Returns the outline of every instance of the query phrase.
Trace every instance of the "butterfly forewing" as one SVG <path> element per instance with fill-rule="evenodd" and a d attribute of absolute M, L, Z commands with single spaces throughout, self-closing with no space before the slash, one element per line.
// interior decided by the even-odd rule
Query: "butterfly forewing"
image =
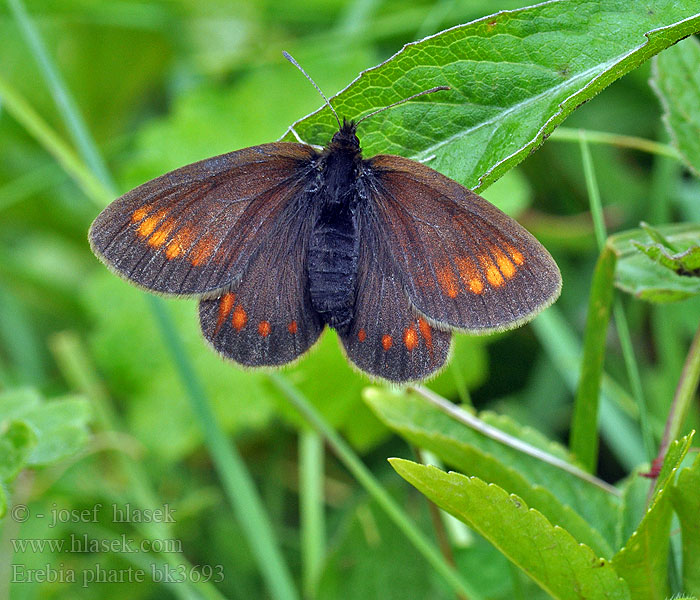
<path fill-rule="evenodd" d="M 291 143 L 273 143 L 248 148 L 188 165 L 143 184 L 115 201 L 97 217 L 90 230 L 89 239 L 95 253 L 122 276 L 144 287 L 158 292 L 183 295 L 205 293 L 224 288 L 242 271 L 254 253 L 274 231 L 281 214 L 302 194 L 309 180 L 312 161 L 316 153 L 312 147 Z"/>
<path fill-rule="evenodd" d="M 561 278 L 555 262 L 541 244 L 516 222 L 482 198 L 425 165 L 396 156 L 380 155 L 366 161 L 362 181 L 364 192 L 371 199 L 370 206 L 391 253 L 391 259 L 412 304 L 433 322 L 474 333 L 506 329 L 525 322 L 557 298 L 561 285 Z"/>
<path fill-rule="evenodd" d="M 311 306 L 309 299 L 308 280 L 306 264 L 307 246 L 312 219 L 313 204 L 301 193 L 285 210 L 264 246 L 254 255 L 238 280 L 219 298 L 201 300 L 199 306 L 200 324 L 205 337 L 219 353 L 241 364 L 249 366 L 274 366 L 290 362 L 308 350 L 318 338 L 324 326 Z"/>
<path fill-rule="evenodd" d="M 396 382 L 414 381 L 426 378 L 443 366 L 449 353 L 451 333 L 437 329 L 411 307 L 400 278 L 394 270 L 385 238 L 376 228 L 378 223 L 370 219 L 361 221 L 362 238 L 358 263 L 358 275 L 353 319 L 347 331 L 340 332 L 340 337 L 348 357 L 360 369 L 377 377 Z"/>

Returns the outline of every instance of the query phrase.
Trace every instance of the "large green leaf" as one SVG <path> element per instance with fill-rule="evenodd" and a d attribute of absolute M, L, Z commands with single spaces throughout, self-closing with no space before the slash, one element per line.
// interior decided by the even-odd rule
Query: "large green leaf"
<path fill-rule="evenodd" d="M 632 534 L 623 547 L 612 559 L 612 563 L 616 570 L 626 581 L 635 600 L 663 600 L 668 594 L 667 568 L 669 543 L 669 536 L 672 514 L 669 492 L 672 488 L 673 478 L 688 450 L 692 439 L 692 435 L 672 443 L 668 450 L 655 487 L 655 492 L 649 507 L 636 530 Z"/>
<path fill-rule="evenodd" d="M 615 278 L 615 285 L 624 291 L 644 300 L 661 303 L 679 301 L 700 294 L 700 276 L 680 274 L 673 269 L 650 257 L 648 252 L 640 250 L 640 246 L 646 248 L 658 248 L 658 242 L 643 229 L 635 229 L 615 234 L 609 238 L 607 244 L 614 250 L 618 257 Z M 700 224 L 676 224 L 661 226 L 657 228 L 664 238 L 676 248 L 677 252 L 669 258 L 681 255 L 677 260 L 694 256 L 692 249 L 700 246 Z M 658 257 L 666 256 L 669 252 L 658 249 Z M 653 256 L 656 251 L 649 250 Z"/>
<path fill-rule="evenodd" d="M 596 600 L 629 599 L 630 595 L 625 582 L 620 579 L 608 561 L 600 557 L 586 545 L 580 543 L 561 527 L 554 526 L 538 511 L 527 506 L 523 500 L 493 484 L 488 484 L 476 477 L 468 477 L 455 473 L 446 473 L 432 466 L 426 466 L 400 459 L 391 459 L 391 464 L 400 475 L 439 506 L 467 524 L 483 536 L 555 598 L 563 600 Z"/>
<path fill-rule="evenodd" d="M 412 444 L 431 450 L 446 463 L 469 475 L 474 475 L 520 496 L 531 506 L 541 512 L 553 523 L 566 529 L 580 541 L 592 547 L 601 556 L 612 557 L 617 510 L 615 497 L 595 486 L 553 466 L 492 439 L 456 421 L 416 394 L 411 392 L 393 393 L 377 389 L 370 389 L 365 392 L 365 399 L 382 421 Z M 506 417 L 483 413 L 479 417 L 487 423 L 514 437 L 565 461 L 572 461 L 565 449 L 549 441 L 532 429 L 521 427 Z"/>
<path fill-rule="evenodd" d="M 671 491 L 671 501 L 680 521 L 682 536 L 684 590 L 689 594 L 700 595 L 700 518 L 697 517 L 700 513 L 700 455 L 698 455 L 690 468 L 683 469 L 679 474 L 677 482 Z"/>
<path fill-rule="evenodd" d="M 665 51 L 654 59 L 652 84 L 664 108 L 664 122 L 671 136 L 673 143 L 679 151 L 685 162 L 700 176 L 700 102 L 700 42 L 692 37 Z"/>
<path fill-rule="evenodd" d="M 445 85 L 451 88 L 375 116 L 361 124 L 359 132 L 366 155 L 386 152 L 424 160 L 433 157 L 429 165 L 470 187 L 480 188 L 492 182 L 531 152 L 578 106 L 596 95 L 599 91 L 658 52 L 700 29 L 700 11 L 696 0 L 597 0 L 560 0 L 512 11 L 505 11 L 445 31 L 405 47 L 387 61 L 365 72 L 331 100 L 339 116 L 355 119 L 431 87 Z M 301 140 L 318 144 L 326 144 L 338 127 L 327 106 L 322 108 L 291 126 Z M 293 142 L 296 138 L 291 129 L 283 139 Z"/>

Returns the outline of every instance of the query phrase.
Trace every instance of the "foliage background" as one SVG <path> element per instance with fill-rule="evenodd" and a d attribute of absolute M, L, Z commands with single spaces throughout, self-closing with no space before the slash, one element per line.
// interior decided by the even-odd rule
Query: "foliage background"
<path fill-rule="evenodd" d="M 36 511 L 129 501 L 133 483 L 119 467 L 121 454 L 137 458 L 158 501 L 178 508 L 171 536 L 181 540 L 191 564 L 224 565 L 225 579 L 217 585 L 226 598 L 263 597 L 266 590 L 221 488 L 169 349 L 148 309 L 147 296 L 110 274 L 90 253 L 85 232 L 98 211 L 63 170 L 0 106 L 0 390 L 33 389 L 49 399 L 78 393 L 115 410 L 121 435 L 100 430 L 74 459 L 21 477 L 11 492 Z M 292 53 L 328 95 L 342 88 L 361 71 L 388 58 L 405 43 L 501 9 L 527 6 L 518 1 L 424 2 L 374 1 L 137 1 L 37 0 L 26 4 L 122 191 L 178 166 L 216 154 L 280 138 L 289 124 L 320 105 L 314 88 L 280 56 L 283 49 Z M 508 415 L 566 443 L 573 393 L 555 362 L 558 348 L 582 337 L 591 277 L 597 254 L 579 146 L 555 138 L 483 194 L 516 217 L 549 248 L 563 271 L 564 291 L 554 309 L 562 329 L 528 326 L 509 333 L 479 339 L 459 337 L 452 366 L 429 385 L 443 395 Z M 302 572 L 298 448 L 301 420 L 265 375 L 242 371 L 220 361 L 201 341 L 193 301 L 167 301 L 188 355 L 225 431 L 233 438 L 253 476 L 294 574 Z M 328 452 L 324 478 L 327 548 L 316 588 L 317 597 L 451 597 L 449 591 L 341 465 Z M 414 457 L 410 448 L 381 424 L 360 398 L 368 381 L 347 367 L 333 335 L 326 333 L 320 347 L 286 374 L 345 437 L 415 521 L 428 532 L 431 524 L 424 499 L 399 479 L 386 461 L 387 456 Z M 639 222 L 700 221 L 700 184 L 671 159 L 608 146 L 594 146 L 593 159 L 610 233 L 636 226 Z M 699 298 L 677 304 L 656 306 L 626 300 L 627 315 L 654 428 L 661 430 L 700 311 Z M 658 101 L 649 86 L 650 66 L 644 64 L 574 113 L 564 125 L 665 141 Z M 0 593 L 9 589 L 9 561 L 37 565 L 65 563 L 80 571 L 98 562 L 106 568 L 125 568 L 133 557 L 35 552 L 12 557 L 10 538 L 59 538 L 85 532 L 95 535 L 133 534 L 132 526 L 105 521 L 86 528 L 73 523 L 50 530 L 38 519 L 19 526 L 6 521 L 0 543 Z M 3 3 L 0 7 L 0 72 L 65 139 L 69 136 L 17 24 Z M 545 596 L 476 535 L 461 531 L 457 562 L 489 598 Z M 599 474 L 613 483 L 647 458 L 638 431 L 629 427 L 624 411 L 605 412 Z M 80 587 L 55 584 L 13 584 L 12 598 L 162 597 L 175 592 L 157 584 L 121 584 Z M 622 382 L 627 378 L 616 338 L 611 336 L 605 370 Z"/>

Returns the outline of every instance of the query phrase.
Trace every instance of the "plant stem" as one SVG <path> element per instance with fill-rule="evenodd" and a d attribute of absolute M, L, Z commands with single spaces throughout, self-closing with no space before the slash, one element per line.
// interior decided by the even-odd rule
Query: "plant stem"
<path fill-rule="evenodd" d="M 191 404 L 203 430 L 226 493 L 273 597 L 284 600 L 293 600 L 298 597 L 293 581 L 275 538 L 270 522 L 243 461 L 233 446 L 229 443 L 214 416 L 203 387 L 194 370 L 166 306 L 160 298 L 149 297 L 152 312 L 171 351 L 179 375 L 189 396 Z M 59 72 L 51 60 L 40 37 L 20 0 L 10 0 L 10 5 L 35 57 L 65 123 L 82 154 L 83 162 L 13 89 L 0 78 L 0 95 L 17 120 L 77 179 L 90 199 L 98 205 L 104 205 L 116 195 L 116 187 L 102 160 L 99 151 L 65 85 Z M 84 162 L 89 164 L 93 171 L 88 170 Z"/>
<path fill-rule="evenodd" d="M 68 88 L 63 81 L 59 71 L 54 64 L 39 34 L 27 12 L 21 0 L 7 0 L 11 11 L 24 36 L 49 88 L 52 97 L 62 117 L 68 126 L 68 130 L 79 152 L 96 178 L 112 189 L 116 188 L 97 147 Z"/>
<path fill-rule="evenodd" d="M 670 145 L 643 138 L 599 131 L 576 129 L 564 127 L 558 127 L 552 134 L 549 139 L 553 141 L 580 142 L 582 138 L 587 142 L 595 144 L 602 144 L 628 148 L 659 155 L 673 158 L 680 159 L 678 152 Z"/>
<path fill-rule="evenodd" d="M 619 496 L 621 491 L 570 463 L 510 435 L 470 414 L 447 400 L 436 394 L 429 389 L 421 386 L 411 387 L 414 391 L 450 417 L 490 438 L 516 450 L 562 470 L 583 480 L 615 496 Z"/>
<path fill-rule="evenodd" d="M 632 389 L 632 394 L 638 407 L 641 430 L 646 453 L 649 460 L 653 457 L 654 442 L 647 408 L 643 393 L 640 375 L 623 307 L 619 300 L 614 303 L 613 313 L 629 381 Z M 603 217 L 601 198 L 587 141 L 581 132 L 579 141 L 582 155 L 582 159 L 592 216 L 598 245 L 601 253 L 605 252 L 607 234 Z M 603 336 L 599 341 L 602 345 L 600 352 L 604 354 L 605 340 Z M 610 278 L 609 284 L 611 288 L 614 282 L 614 278 Z M 594 289 L 592 293 L 605 293 Z M 612 289 L 608 293 L 612 296 Z"/>
<path fill-rule="evenodd" d="M 327 422 L 306 398 L 280 374 L 273 373 L 268 376 L 314 429 L 322 434 L 333 451 L 340 460 L 414 546 L 425 558 L 455 592 L 465 594 L 472 600 L 477 600 L 484 597 L 477 591 L 471 587 L 453 567 L 446 562 L 436 548 L 405 514 L 351 448 Z"/>
<path fill-rule="evenodd" d="M 0 96 L 4 107 L 61 165 L 83 190 L 87 197 L 100 206 L 106 205 L 115 196 L 86 167 L 76 154 L 36 112 L 12 86 L 0 76 Z"/>
<path fill-rule="evenodd" d="M 162 299 L 149 295 L 151 307 L 167 346 L 171 351 L 174 362 L 190 399 L 193 410 L 203 430 L 205 440 L 213 459 L 226 494 L 265 579 L 274 598 L 291 600 L 298 597 L 293 581 L 277 544 L 273 529 L 244 462 L 234 445 L 230 443 L 218 424 L 203 387 L 192 366 L 173 322 Z"/>
<path fill-rule="evenodd" d="M 304 429 L 299 433 L 300 508 L 302 555 L 302 588 L 306 599 L 315 598 L 317 585 L 322 570 L 325 551 L 325 524 L 323 491 L 324 471 L 324 455 L 323 438 L 319 433 L 313 430 Z"/>
<path fill-rule="evenodd" d="M 700 381 L 700 325 L 699 325 L 689 349 L 666 421 L 663 437 L 654 463 L 661 465 L 670 445 L 680 434 L 681 428 L 688 414 L 697 388 Z M 655 481 L 658 474 L 654 474 L 651 484 L 651 490 L 655 485 Z"/>

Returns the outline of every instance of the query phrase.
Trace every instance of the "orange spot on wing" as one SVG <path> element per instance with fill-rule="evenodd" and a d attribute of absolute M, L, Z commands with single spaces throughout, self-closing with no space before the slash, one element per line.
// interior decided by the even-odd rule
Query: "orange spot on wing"
<path fill-rule="evenodd" d="M 245 310 L 239 305 L 233 310 L 232 323 L 233 327 L 239 332 L 246 324 L 248 319 Z"/>
<path fill-rule="evenodd" d="M 190 261 L 193 266 L 200 266 L 206 262 L 213 253 L 216 246 L 215 239 L 210 236 L 206 236 L 199 240 L 199 241 L 194 248 L 190 256 Z"/>
<path fill-rule="evenodd" d="M 258 331 L 259 335 L 263 337 L 267 337 L 270 334 L 271 330 L 271 326 L 269 322 L 267 321 L 261 321 L 258 326 Z"/>
<path fill-rule="evenodd" d="M 168 244 L 166 248 L 166 255 L 168 259 L 172 259 L 186 252 L 190 247 L 192 239 L 192 233 L 190 229 L 186 227 L 183 227 L 175 234 L 173 238 Z"/>
<path fill-rule="evenodd" d="M 381 343 L 384 350 L 387 351 L 391 348 L 393 344 L 393 340 L 391 336 L 389 335 L 384 335 L 382 338 Z"/>
<path fill-rule="evenodd" d="M 459 270 L 460 276 L 466 288 L 471 292 L 477 294 L 481 294 L 483 290 L 484 285 L 477 268 L 473 261 L 468 258 L 459 257 L 454 260 Z"/>
<path fill-rule="evenodd" d="M 451 298 L 455 298 L 459 291 L 456 278 L 454 273 L 449 265 L 442 266 L 444 267 L 437 268 L 436 273 L 438 280 L 438 282 L 444 293 Z"/>
<path fill-rule="evenodd" d="M 135 223 L 141 221 L 148 216 L 151 208 L 151 204 L 143 206 L 137 209 L 133 212 L 131 220 Z"/>
<path fill-rule="evenodd" d="M 149 236 L 155 229 L 160 222 L 167 213 L 167 210 L 162 210 L 157 213 L 149 217 L 142 220 L 137 229 L 137 232 L 140 236 L 145 237 Z"/>
<path fill-rule="evenodd" d="M 366 332 L 364 328 L 363 328 L 359 330 L 357 335 L 358 339 L 360 342 L 364 342 L 366 339 Z"/>
<path fill-rule="evenodd" d="M 421 335 L 425 341 L 427 347 L 430 349 L 432 348 L 432 333 L 431 328 L 427 321 L 422 318 L 418 318 L 418 324 L 419 330 Z"/>
<path fill-rule="evenodd" d="M 502 275 L 495 264 L 494 264 L 489 256 L 485 255 L 480 255 L 480 262 L 485 274 L 488 283 L 494 287 L 499 287 L 505 283 Z"/>
<path fill-rule="evenodd" d="M 525 261 L 524 257 L 520 251 L 510 245 L 506 245 L 506 249 L 508 253 L 512 259 L 515 264 L 519 266 L 523 264 Z"/>
<path fill-rule="evenodd" d="M 415 326 L 411 326 L 405 330 L 403 338 L 404 344 L 409 351 L 414 350 L 418 346 L 419 340 L 418 333 L 415 328 Z"/>
<path fill-rule="evenodd" d="M 229 315 L 233 307 L 235 300 L 235 295 L 231 293 L 227 293 L 219 299 L 219 312 L 218 316 L 217 325 L 215 329 L 214 335 L 216 335 Z"/>
<path fill-rule="evenodd" d="M 497 248 L 493 248 L 493 253 L 496 258 L 496 262 L 499 269 L 505 278 L 508 279 L 512 278 L 516 272 L 516 268 L 514 264 L 509 259 L 501 250 Z"/>
<path fill-rule="evenodd" d="M 172 219 L 168 219 L 154 232 L 148 240 L 148 244 L 153 247 L 158 248 L 164 244 L 167 240 L 170 234 L 175 227 L 175 223 Z"/>
<path fill-rule="evenodd" d="M 297 321 L 293 320 L 288 325 L 288 329 L 289 333 L 293 335 L 297 333 L 298 329 Z"/>

